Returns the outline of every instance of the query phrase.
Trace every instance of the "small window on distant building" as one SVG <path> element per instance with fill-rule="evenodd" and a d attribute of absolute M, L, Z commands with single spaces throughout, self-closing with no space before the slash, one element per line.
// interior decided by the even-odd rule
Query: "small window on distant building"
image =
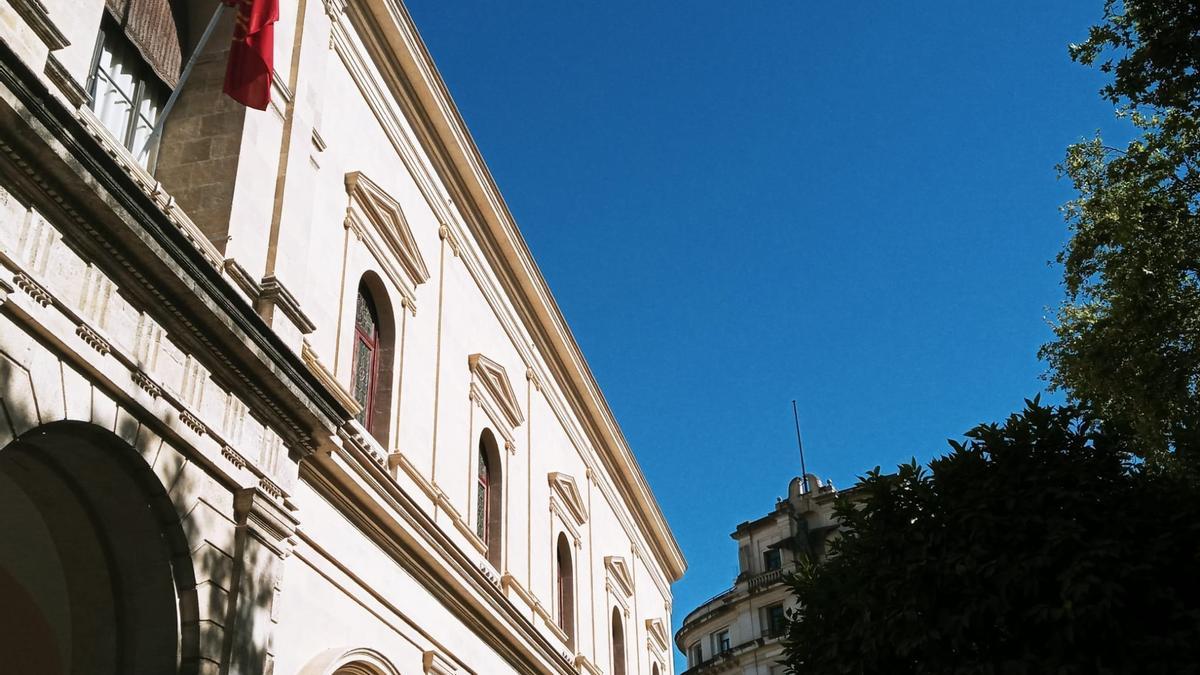
<path fill-rule="evenodd" d="M 774 548 L 763 551 L 764 570 L 767 571 L 777 570 L 781 568 L 781 555 L 779 549 Z"/>
<path fill-rule="evenodd" d="M 689 667 L 695 667 L 701 664 L 703 660 L 702 644 L 699 641 L 691 646 L 688 653 L 688 663 Z"/>
<path fill-rule="evenodd" d="M 769 606 L 763 609 L 763 629 L 764 637 L 778 637 L 782 635 L 786 627 L 786 620 L 785 611 L 782 603 Z"/>
<path fill-rule="evenodd" d="M 723 629 L 712 634 L 712 651 L 714 655 L 721 654 L 730 650 L 731 646 L 730 639 L 730 634 L 728 629 Z"/>

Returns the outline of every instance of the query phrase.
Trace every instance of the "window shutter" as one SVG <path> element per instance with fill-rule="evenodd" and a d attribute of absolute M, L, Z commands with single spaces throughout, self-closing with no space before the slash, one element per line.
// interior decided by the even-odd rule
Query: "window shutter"
<path fill-rule="evenodd" d="M 180 37 L 175 15 L 169 0 L 105 0 L 107 11 L 142 56 L 156 76 L 172 89 L 178 82 L 182 61 Z"/>

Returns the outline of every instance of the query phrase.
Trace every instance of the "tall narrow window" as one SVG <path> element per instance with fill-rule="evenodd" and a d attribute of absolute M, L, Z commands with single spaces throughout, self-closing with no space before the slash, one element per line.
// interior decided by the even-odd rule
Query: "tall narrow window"
<path fill-rule="evenodd" d="M 502 564 L 502 495 L 503 487 L 500 452 L 495 436 L 490 429 L 484 429 L 480 435 L 477 452 L 476 495 L 476 533 L 486 546 L 488 559 L 497 570 L 501 570 Z"/>
<path fill-rule="evenodd" d="M 612 614 L 612 660 L 613 658 L 612 671 L 613 675 L 625 675 L 626 671 L 625 639 L 622 621 L 618 609 L 614 607 Z"/>
<path fill-rule="evenodd" d="M 477 522 L 476 533 L 484 543 L 490 545 L 489 529 L 487 525 L 489 517 L 489 461 L 486 452 L 482 446 L 482 438 L 478 455 L 477 490 Z"/>
<path fill-rule="evenodd" d="M 358 292 L 355 320 L 355 333 L 352 372 L 353 381 L 352 388 L 353 396 L 361 408 L 357 419 L 367 430 L 372 430 L 375 412 L 375 398 L 378 386 L 378 366 L 379 338 L 378 315 L 369 292 L 365 286 L 360 285 Z"/>
<path fill-rule="evenodd" d="M 556 591 L 558 602 L 558 624 L 567 636 L 568 646 L 574 648 L 574 603 L 573 562 L 569 543 L 565 534 L 560 532 L 557 543 L 557 550 Z"/>

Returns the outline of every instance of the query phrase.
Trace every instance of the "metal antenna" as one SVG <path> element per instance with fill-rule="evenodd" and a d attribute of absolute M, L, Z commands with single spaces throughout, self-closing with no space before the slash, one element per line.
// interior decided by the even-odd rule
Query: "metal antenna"
<path fill-rule="evenodd" d="M 796 400 L 792 400 L 792 404 L 798 447 L 800 456 L 803 486 L 805 494 L 809 492 L 808 475 L 806 468 L 803 448 L 798 417 Z"/>

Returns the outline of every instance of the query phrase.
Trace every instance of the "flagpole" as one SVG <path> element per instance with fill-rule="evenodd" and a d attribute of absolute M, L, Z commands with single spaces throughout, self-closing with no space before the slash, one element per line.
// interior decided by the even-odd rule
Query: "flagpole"
<path fill-rule="evenodd" d="M 148 151 L 151 146 L 161 135 L 167 117 L 173 108 L 194 66 L 223 14 L 228 7 L 224 1 L 220 1 L 210 20 L 181 73 L 178 81 L 157 119 L 153 129 L 143 145 L 138 156 Z"/>
<path fill-rule="evenodd" d="M 792 402 L 797 440 L 801 463 L 803 487 L 805 493 L 809 493 L 808 475 L 805 464 L 805 460 L 798 419 L 798 413 L 795 399 Z"/>

